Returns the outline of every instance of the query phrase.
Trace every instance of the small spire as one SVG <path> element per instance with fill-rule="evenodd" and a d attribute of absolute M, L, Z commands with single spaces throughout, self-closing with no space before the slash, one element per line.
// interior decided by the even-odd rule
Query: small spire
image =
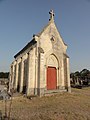
<path fill-rule="evenodd" d="M 48 20 L 54 20 L 54 15 L 55 15 L 53 10 L 50 10 L 49 15 L 50 13 L 50 19 Z"/>

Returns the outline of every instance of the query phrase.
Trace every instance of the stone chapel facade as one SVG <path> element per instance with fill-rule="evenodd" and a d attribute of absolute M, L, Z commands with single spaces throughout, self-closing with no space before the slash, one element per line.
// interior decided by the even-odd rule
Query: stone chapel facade
<path fill-rule="evenodd" d="M 71 91 L 70 82 L 69 60 L 69 58 L 66 53 L 67 46 L 62 39 L 62 38 L 59 33 L 54 22 L 54 14 L 52 9 L 49 13 L 50 13 L 50 18 L 48 23 L 40 33 L 36 35 L 34 35 L 32 40 L 20 51 L 14 56 L 15 60 L 12 62 L 10 72 L 11 78 L 10 76 L 10 81 L 13 86 L 13 88 L 17 91 L 21 93 L 25 93 L 27 96 L 30 95 L 37 95 L 42 96 L 46 94 L 57 92 L 66 91 L 70 92 Z"/>

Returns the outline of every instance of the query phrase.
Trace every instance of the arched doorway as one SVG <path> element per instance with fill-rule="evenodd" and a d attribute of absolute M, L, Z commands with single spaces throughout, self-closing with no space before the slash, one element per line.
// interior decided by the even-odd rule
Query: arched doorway
<path fill-rule="evenodd" d="M 57 76 L 58 70 L 57 72 L 58 65 L 58 61 L 56 57 L 57 56 L 55 56 L 52 54 L 48 57 L 47 62 L 47 90 L 53 90 L 57 89 Z"/>

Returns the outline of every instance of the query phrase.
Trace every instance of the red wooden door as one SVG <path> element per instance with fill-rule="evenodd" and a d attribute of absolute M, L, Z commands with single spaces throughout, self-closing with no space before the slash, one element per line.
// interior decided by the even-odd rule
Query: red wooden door
<path fill-rule="evenodd" d="M 57 81 L 57 77 L 56 73 L 57 75 L 56 68 L 54 67 L 48 67 L 47 70 L 47 90 L 51 90 L 56 89 Z"/>

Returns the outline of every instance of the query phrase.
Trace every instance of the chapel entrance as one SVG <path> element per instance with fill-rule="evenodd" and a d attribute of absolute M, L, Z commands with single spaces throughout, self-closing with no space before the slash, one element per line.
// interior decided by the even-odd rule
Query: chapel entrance
<path fill-rule="evenodd" d="M 48 67 L 47 70 L 47 90 L 52 90 L 56 89 L 57 83 L 57 71 L 55 67 Z"/>

